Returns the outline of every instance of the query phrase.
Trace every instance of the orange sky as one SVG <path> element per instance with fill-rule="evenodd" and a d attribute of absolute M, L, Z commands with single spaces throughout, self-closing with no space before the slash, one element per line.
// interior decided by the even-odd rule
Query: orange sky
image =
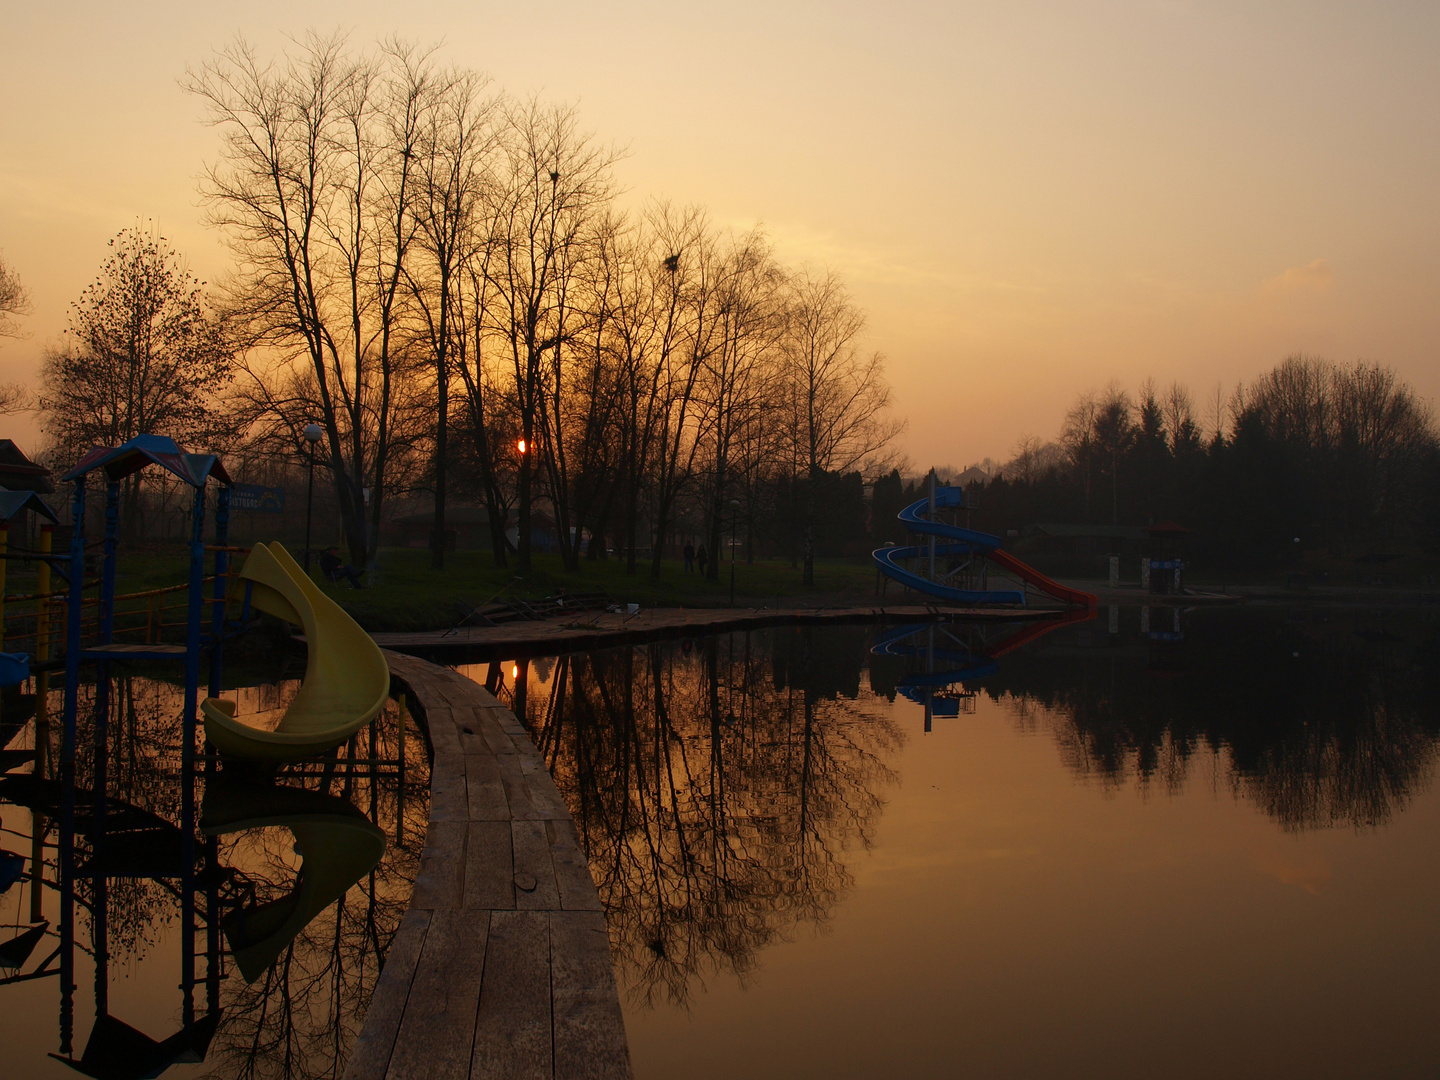
<path fill-rule="evenodd" d="M 1189 383 L 1197 399 L 1297 351 L 1390 364 L 1432 401 L 1440 389 L 1440 79 L 1440 8 L 1432 4 L 1220 3 L 962 4 L 751 3 L 726 5 L 437 3 L 423 8 L 362 2 L 69 4 L 66 11 L 4 0 L 0 47 L 0 249 L 33 293 L 30 340 L 0 344 L 0 379 L 28 379 L 119 228 L 152 217 L 204 277 L 226 267 L 218 237 L 200 226 L 195 176 L 219 145 L 176 79 L 239 31 L 270 52 L 307 28 L 352 27 L 357 45 L 394 30 L 424 43 L 444 39 L 446 58 L 487 71 L 507 90 L 578 102 L 591 129 L 631 149 L 618 174 L 631 200 L 654 194 L 705 204 L 717 222 L 768 227 L 784 260 L 837 267 L 870 315 L 871 346 L 888 354 L 898 410 L 911 421 L 904 449 L 916 467 L 1005 456 L 1022 432 L 1052 436 L 1075 394 L 1114 378 L 1131 387 L 1147 375 Z M 5 431 L 32 445 L 33 420 L 9 416 Z"/>

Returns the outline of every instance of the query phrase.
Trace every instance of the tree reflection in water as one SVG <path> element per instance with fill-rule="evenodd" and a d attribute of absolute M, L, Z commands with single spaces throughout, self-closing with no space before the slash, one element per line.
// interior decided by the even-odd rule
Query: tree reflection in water
<path fill-rule="evenodd" d="M 742 980 L 755 968 L 758 951 L 806 926 L 821 927 L 853 881 L 848 862 L 852 849 L 869 847 L 888 789 L 898 779 L 889 762 L 905 737 L 899 725 L 868 704 L 859 682 L 870 632 L 860 629 L 821 635 L 810 629 L 786 629 L 573 655 L 537 664 L 533 683 L 523 669 L 513 701 L 548 763 L 576 821 L 606 911 L 621 984 L 635 1001 L 683 1005 L 707 977 L 731 972 Z M 487 678 L 495 688 L 511 668 L 493 664 Z"/>
<path fill-rule="evenodd" d="M 918 720 L 919 706 L 897 699 L 897 688 L 924 656 L 870 656 L 871 628 L 787 628 L 472 669 L 521 713 L 575 816 L 604 903 L 622 984 L 638 1004 L 685 1003 L 708 976 L 752 973 L 760 950 L 807 924 L 822 928 L 852 882 L 852 851 L 871 845 L 910 717 Z M 1124 612 L 1112 634 L 1108 618 L 1063 628 L 1003 656 L 990 674 L 963 683 L 1006 709 L 1023 731 L 1053 736 L 1067 767 L 1107 788 L 1179 793 L 1197 773 L 1256 805 L 1286 830 L 1379 826 L 1401 811 L 1430 780 L 1439 736 L 1440 638 L 1433 622 L 1371 615 L 1302 615 L 1273 609 L 1185 613 L 1183 630 L 1172 608 Z M 946 631 L 980 656 L 1009 630 L 952 625 Z"/>
<path fill-rule="evenodd" d="M 84 687 L 74 775 L 74 825 L 64 821 L 57 692 L 50 695 L 48 712 L 5 734 L 10 748 L 39 749 L 35 772 L 0 779 L 0 800 L 29 807 L 32 825 L 21 846 L 43 867 L 44 886 L 5 896 L 6 923 L 49 922 L 48 939 L 15 974 L 24 979 L 48 979 L 58 993 L 60 1056 L 113 1076 L 153 1074 L 176 1062 L 204 1060 L 199 1074 L 229 1077 L 304 1077 L 338 1075 L 361 1024 L 386 952 L 408 903 L 428 818 L 428 761 L 424 739 L 412 722 L 402 738 L 397 702 L 332 759 L 283 770 L 275 782 L 233 778 L 210 762 L 189 776 L 180 754 L 183 690 L 161 681 L 119 673 L 111 676 L 111 715 L 102 745 L 94 736 L 94 686 Z M 296 683 L 241 689 L 243 712 L 280 715 Z M 128 1024 L 150 1035 L 161 1017 L 179 1017 L 181 1032 L 139 1060 Z M 142 988 L 176 985 L 175 977 L 127 980 L 136 965 L 179 970 L 175 997 L 135 997 Z M 73 992 L 90 980 L 75 977 L 76 963 L 94 968 L 95 1024 Z M 302 837 L 326 849 L 356 848 L 348 871 L 344 859 L 307 857 Z M 263 940 L 247 973 L 233 959 L 247 935 Z M 197 819 L 187 823 L 186 785 L 192 785 Z M 301 910 L 319 913 L 301 927 Z"/>
<path fill-rule="evenodd" d="M 1105 619 L 1060 631 L 1004 659 L 997 672 L 977 684 L 990 699 L 1005 704 L 1024 731 L 1049 731 L 1069 768 L 1113 790 L 1129 784 L 1176 793 L 1184 788 L 1198 760 L 1237 796 L 1256 804 L 1288 831 L 1345 826 L 1370 829 L 1386 823 L 1425 787 L 1433 773 L 1440 726 L 1440 633 L 1434 623 L 1413 615 L 1321 611 L 1314 613 L 1259 609 L 1185 612 L 1182 631 L 1172 609 L 1154 609 L 1142 626 L 1139 610 L 1124 611 L 1119 633 L 1109 634 Z M 872 687 L 893 699 L 899 667 L 877 656 L 871 666 Z"/>

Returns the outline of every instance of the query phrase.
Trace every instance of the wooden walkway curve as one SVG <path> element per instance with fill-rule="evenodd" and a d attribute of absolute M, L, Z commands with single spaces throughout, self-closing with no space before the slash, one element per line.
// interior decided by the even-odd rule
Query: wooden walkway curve
<path fill-rule="evenodd" d="M 433 752 L 429 829 L 411 902 L 392 944 L 344 1075 L 349 1080 L 576 1078 L 618 1080 L 632 1075 L 603 911 L 570 814 L 538 753 L 517 718 L 482 687 L 450 670 L 415 658 L 386 651 L 392 678 L 406 686 L 418 717 L 426 724 Z"/>
<path fill-rule="evenodd" d="M 473 659 L 488 658 L 507 659 L 598 648 L 722 632 L 751 630 L 780 626 L 835 624 L 891 624 L 915 621 L 1002 622 L 1056 618 L 1064 615 L 1064 608 L 963 608 L 939 606 L 906 605 L 887 607 L 795 608 L 731 609 L 724 608 L 654 609 L 631 615 L 587 612 L 537 621 L 521 621 L 492 626 L 467 626 L 444 631 L 376 632 L 371 637 L 382 647 L 430 654 L 458 651 Z"/>

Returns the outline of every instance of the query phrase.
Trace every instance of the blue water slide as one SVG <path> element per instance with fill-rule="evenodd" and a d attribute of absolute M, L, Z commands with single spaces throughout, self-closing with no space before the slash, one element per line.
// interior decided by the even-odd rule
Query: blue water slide
<path fill-rule="evenodd" d="M 1019 590 L 975 590 L 956 588 L 936 582 L 915 573 L 901 564 L 905 560 L 929 557 L 929 544 L 878 548 L 871 555 L 880 571 L 903 585 L 945 601 L 975 605 L 1025 606 L 1025 594 Z M 995 535 L 929 520 L 930 500 L 927 496 L 902 509 L 897 516 L 910 532 L 943 538 L 945 542 L 936 544 L 934 550 L 936 557 L 985 555 L 997 549 L 1001 541 Z M 935 489 L 935 505 L 937 509 L 964 506 L 964 491 L 958 487 L 942 486 Z"/>

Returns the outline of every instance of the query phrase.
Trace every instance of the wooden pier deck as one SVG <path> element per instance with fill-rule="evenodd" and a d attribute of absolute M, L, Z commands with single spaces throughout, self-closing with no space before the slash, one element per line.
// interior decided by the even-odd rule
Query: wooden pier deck
<path fill-rule="evenodd" d="M 573 821 L 543 762 L 517 718 L 480 686 L 446 668 L 387 651 L 392 678 L 404 684 L 417 714 L 426 725 L 433 751 L 429 829 L 411 902 L 391 947 L 345 1073 L 346 1080 L 502 1080 L 580 1080 L 624 1080 L 632 1075 L 603 911 Z"/>
<path fill-rule="evenodd" d="M 1057 609 L 961 608 L 913 605 L 888 607 L 790 608 L 734 609 L 730 608 L 650 609 L 632 615 L 611 613 L 579 612 L 572 618 L 561 617 L 538 621 L 520 621 L 491 626 L 468 626 L 445 631 L 374 633 L 373 638 L 381 647 L 421 654 L 458 651 L 476 659 L 508 659 L 735 630 L 747 630 L 783 625 L 842 623 L 952 621 L 997 622 L 1059 617 L 1063 612 Z"/>

